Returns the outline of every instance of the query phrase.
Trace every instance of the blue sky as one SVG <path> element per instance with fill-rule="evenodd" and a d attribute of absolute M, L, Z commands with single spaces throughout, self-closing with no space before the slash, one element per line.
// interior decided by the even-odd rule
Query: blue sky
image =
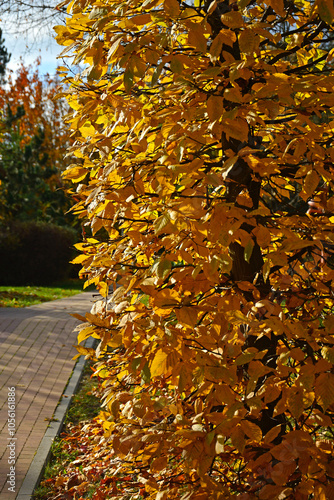
<path fill-rule="evenodd" d="M 36 32 L 31 32 L 25 35 L 14 35 L 2 25 L 3 35 L 5 42 L 6 49 L 11 53 L 11 59 L 8 68 L 16 70 L 20 63 L 20 57 L 23 60 L 25 65 L 32 64 L 36 61 L 37 57 L 41 57 L 40 74 L 48 73 L 52 75 L 55 74 L 57 65 L 61 65 L 63 63 L 57 57 L 63 48 L 56 43 L 52 36 L 51 30 L 43 29 Z"/>

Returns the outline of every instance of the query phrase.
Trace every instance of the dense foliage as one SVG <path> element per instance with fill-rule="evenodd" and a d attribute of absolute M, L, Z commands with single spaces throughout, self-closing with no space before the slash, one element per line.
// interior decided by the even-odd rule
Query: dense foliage
<path fill-rule="evenodd" d="M 334 334 L 331 254 L 333 250 L 333 121 L 334 98 L 333 3 L 329 0 L 236 0 L 187 2 L 180 0 L 74 0 L 69 3 L 67 25 L 56 27 L 58 41 L 65 46 L 63 55 L 75 53 L 75 62 L 85 62 L 85 71 L 73 77 L 63 68 L 66 95 L 74 113 L 68 120 L 76 143 L 71 150 L 77 159 L 66 171 L 66 178 L 77 184 L 75 212 L 90 225 L 95 236 L 80 243 L 81 255 L 77 258 L 89 283 L 95 283 L 104 298 L 87 316 L 78 337 L 79 344 L 91 334 L 101 340 L 95 354 L 99 359 L 98 370 L 104 381 L 104 409 L 100 417 L 106 436 L 99 446 L 110 450 L 110 461 L 105 463 L 105 474 L 119 479 L 110 490 L 97 493 L 95 498 L 212 500 L 217 499 L 325 499 L 334 497 L 334 421 Z M 94 351 L 78 346 L 79 352 L 93 357 Z"/>

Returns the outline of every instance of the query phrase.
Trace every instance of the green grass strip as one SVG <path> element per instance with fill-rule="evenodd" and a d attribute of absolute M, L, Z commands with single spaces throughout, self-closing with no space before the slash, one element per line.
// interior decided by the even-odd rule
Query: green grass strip
<path fill-rule="evenodd" d="M 83 281 L 79 280 L 70 280 L 47 287 L 43 286 L 0 286 L 0 307 L 14 307 L 18 308 L 25 307 L 45 302 L 68 297 L 79 293 L 83 291 Z"/>

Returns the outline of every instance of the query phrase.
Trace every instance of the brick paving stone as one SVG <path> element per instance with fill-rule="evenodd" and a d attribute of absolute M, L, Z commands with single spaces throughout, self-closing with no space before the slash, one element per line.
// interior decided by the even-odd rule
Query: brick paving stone
<path fill-rule="evenodd" d="M 47 418 L 51 419 L 75 364 L 72 358 L 77 352 L 73 346 L 76 342 L 76 333 L 72 331 L 79 321 L 69 315 L 74 312 L 82 315 L 90 309 L 94 301 L 93 295 L 88 292 L 71 297 L 21 309 L 0 308 L 0 496 L 1 500 L 15 500 L 41 441 L 49 425 Z M 8 431 L 8 387 L 15 387 L 15 420 L 16 428 L 15 441 L 11 440 Z M 15 493 L 8 491 L 9 456 L 10 450 L 8 444 L 15 444 Z"/>

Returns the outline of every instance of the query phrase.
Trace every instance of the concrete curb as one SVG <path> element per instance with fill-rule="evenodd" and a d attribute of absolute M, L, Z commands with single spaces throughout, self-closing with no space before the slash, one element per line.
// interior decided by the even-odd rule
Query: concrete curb
<path fill-rule="evenodd" d="M 51 421 L 39 446 L 21 487 L 15 500 L 30 500 L 35 489 L 39 484 L 46 465 L 50 456 L 51 450 L 51 446 L 54 440 L 60 433 L 62 429 L 65 417 L 73 397 L 76 392 L 81 379 L 86 361 L 83 355 L 78 360 L 73 370 L 66 388 L 63 393 L 54 414 L 54 420 Z M 90 337 L 84 345 L 89 348 L 94 346 L 95 340 Z"/>

